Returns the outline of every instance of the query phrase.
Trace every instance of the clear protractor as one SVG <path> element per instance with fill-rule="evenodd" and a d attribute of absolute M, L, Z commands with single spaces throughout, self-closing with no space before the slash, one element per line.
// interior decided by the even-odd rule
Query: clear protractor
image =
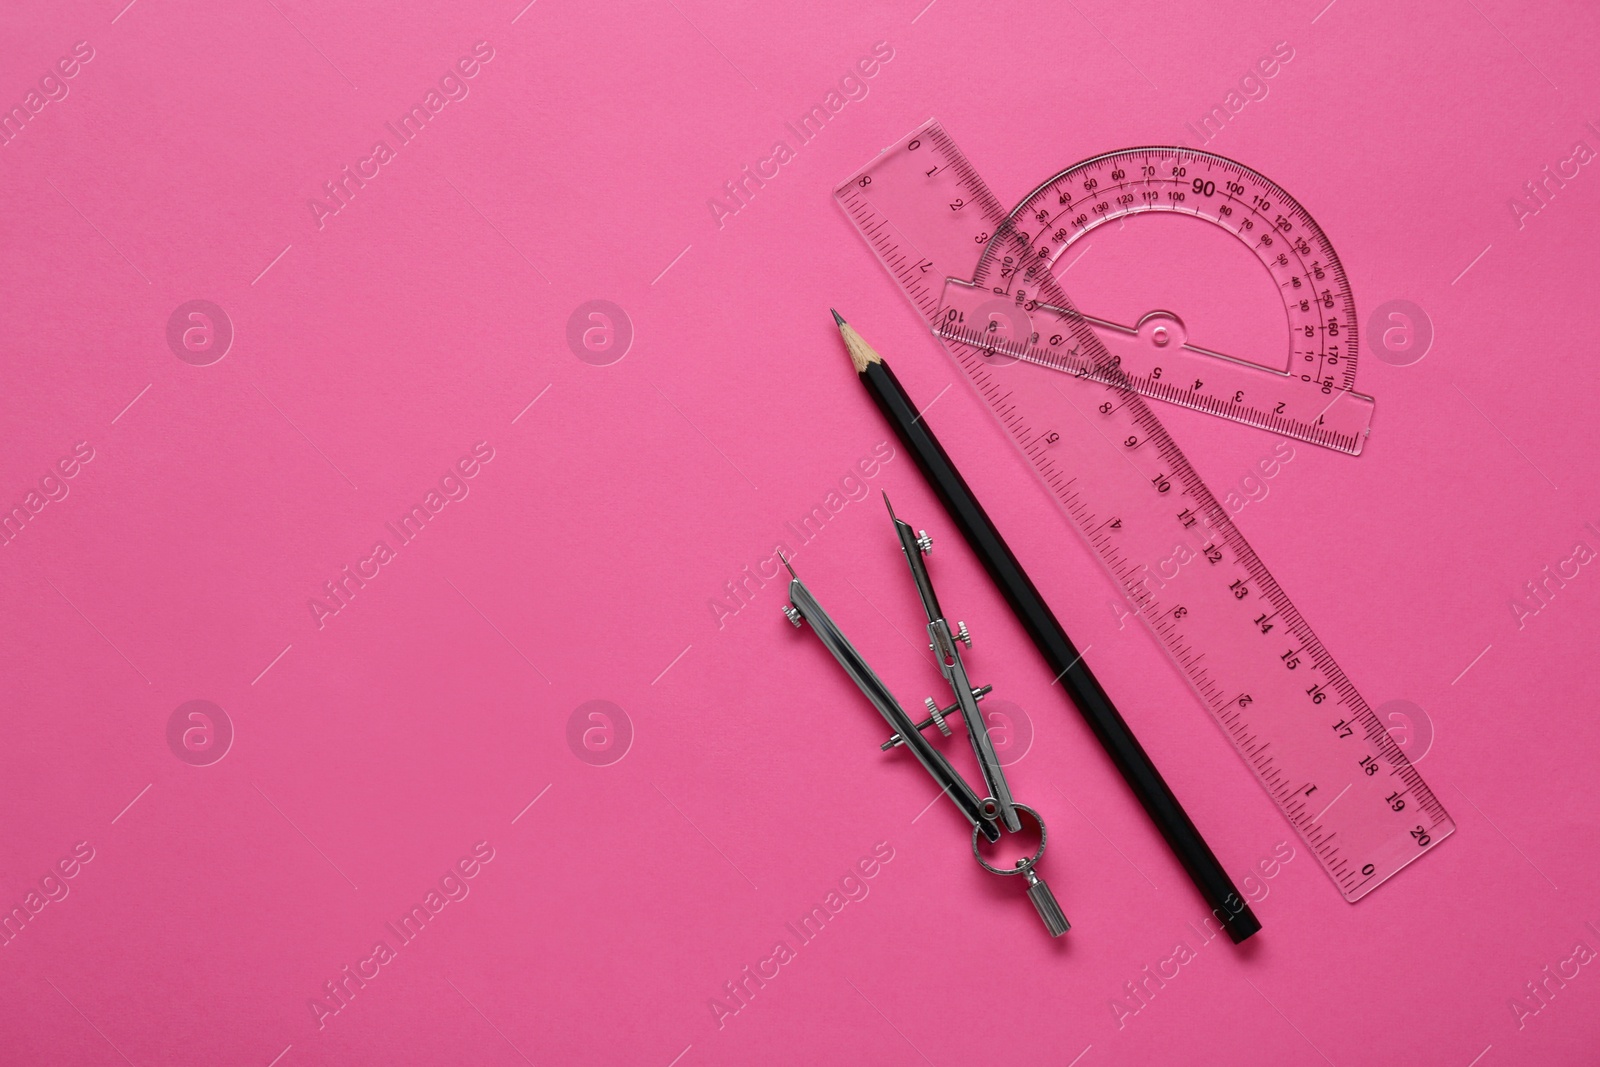
<path fill-rule="evenodd" d="M 1007 217 L 1029 247 L 1025 257 L 1003 233 L 986 245 L 974 276 L 975 287 L 990 299 L 1024 289 L 1029 271 L 1045 263 L 1075 305 L 1072 313 L 1087 320 L 1117 359 L 1131 386 L 1144 395 L 1357 454 L 1371 425 L 1372 399 L 1355 391 L 1358 342 L 1355 298 L 1332 242 L 1306 209 L 1275 183 L 1247 166 L 1213 154 L 1175 147 L 1137 147 L 1098 155 L 1059 172 L 1030 193 Z M 1009 354 L 1073 371 L 1069 329 L 1053 329 L 1049 316 L 1064 317 L 1062 310 L 1030 309 L 1030 336 L 1011 330 Z"/>

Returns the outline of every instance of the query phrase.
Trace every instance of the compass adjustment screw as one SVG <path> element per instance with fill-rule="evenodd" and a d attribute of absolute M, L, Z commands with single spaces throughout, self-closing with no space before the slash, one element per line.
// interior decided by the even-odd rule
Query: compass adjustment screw
<path fill-rule="evenodd" d="M 923 555 L 930 555 L 932 550 L 932 540 L 930 535 L 924 530 L 919 530 L 916 543 Z"/>
<path fill-rule="evenodd" d="M 785 605 L 783 609 L 785 615 L 796 628 L 801 628 L 803 620 L 802 614 L 792 605 Z"/>
<path fill-rule="evenodd" d="M 969 649 L 972 647 L 972 640 L 967 625 L 964 621 L 959 621 L 955 637 L 959 640 Z"/>
<path fill-rule="evenodd" d="M 915 725 L 918 732 L 936 724 L 945 736 L 950 736 L 952 731 L 947 721 L 949 716 L 961 712 L 959 703 L 940 709 L 933 698 L 929 697 L 925 701 L 925 705 L 930 712 L 930 717 Z M 904 743 L 900 734 L 896 733 L 880 746 L 881 750 L 888 751 Z M 971 690 L 974 700 L 980 701 L 992 691 L 992 685 L 984 685 Z"/>

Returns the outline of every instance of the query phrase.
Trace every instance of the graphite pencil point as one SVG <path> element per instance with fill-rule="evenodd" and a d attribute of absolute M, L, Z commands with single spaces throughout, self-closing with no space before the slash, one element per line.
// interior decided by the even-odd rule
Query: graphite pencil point
<path fill-rule="evenodd" d="M 883 362 L 881 358 L 856 330 L 843 320 L 837 311 L 833 311 L 835 319 L 853 364 L 858 374 L 865 373 L 870 365 Z"/>

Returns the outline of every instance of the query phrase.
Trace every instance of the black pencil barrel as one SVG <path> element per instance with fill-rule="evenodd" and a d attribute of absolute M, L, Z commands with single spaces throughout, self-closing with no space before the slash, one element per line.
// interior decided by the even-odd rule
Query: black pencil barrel
<path fill-rule="evenodd" d="M 1260 929 L 1260 924 L 1040 594 L 892 372 L 884 362 L 871 362 L 861 374 L 865 386 L 1049 666 L 1234 942 L 1239 943 Z"/>

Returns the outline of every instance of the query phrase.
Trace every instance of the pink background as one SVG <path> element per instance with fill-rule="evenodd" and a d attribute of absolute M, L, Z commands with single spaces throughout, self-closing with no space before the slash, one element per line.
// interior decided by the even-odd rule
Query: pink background
<path fill-rule="evenodd" d="M 1594 342 L 1600 178 L 1588 163 L 1522 224 L 1507 203 L 1582 140 L 1600 149 L 1600 15 L 1580 4 L 1390 2 L 1046 5 L 946 0 L 864 4 L 584 3 L 24 2 L 0 14 L 0 104 L 18 107 L 79 40 L 94 52 L 0 151 L 1 506 L 17 508 L 78 441 L 94 452 L 0 551 L 0 601 L 6 604 L 0 906 L 56 894 L 0 948 L 0 1057 L 6 1064 L 845 1063 L 1589 1063 L 1600 1031 L 1600 972 L 1574 944 L 1600 948 L 1593 658 L 1600 584 L 1588 565 L 1520 623 L 1511 601 L 1584 542 L 1600 548 Z M 1455 838 L 1354 907 L 1345 904 L 1147 634 L 1112 611 L 1113 590 L 829 198 L 832 185 L 931 114 L 938 117 L 1008 202 L 1060 167 L 1111 148 L 1178 140 L 1281 40 L 1295 55 L 1206 147 L 1254 166 L 1298 197 L 1334 238 L 1366 317 L 1391 298 L 1424 308 L 1437 337 L 1420 363 L 1388 366 L 1364 346 L 1358 387 L 1379 399 L 1372 440 L 1358 460 L 1304 445 L 1236 519 L 1371 703 L 1413 701 L 1410 750 L 1459 825 Z M 909 761 L 880 755 L 877 719 L 809 637 L 786 625 L 776 582 L 721 619 L 711 605 L 890 434 L 855 383 L 826 312 L 833 304 L 888 355 L 1080 644 L 1266 927 L 1243 949 L 1196 936 L 1204 907 L 899 451 L 867 480 L 941 543 L 932 565 L 944 601 L 977 635 L 969 665 L 1034 731 L 1010 782 L 1050 823 L 1046 873 L 1075 928 L 1052 944 L 1021 896 L 970 861 L 960 820 Z M 917 603 L 878 503 L 849 500 L 795 562 L 894 689 L 913 705 L 938 681 L 915 651 Z M 494 456 L 408 545 L 320 628 L 309 605 L 480 441 Z M 481 40 L 494 57 L 321 228 L 308 205 Z M 1270 435 L 1163 406 L 1161 413 L 1216 490 L 1238 484 L 1274 446 Z M 475 848 L 488 862 L 333 1015 L 312 1007 Z M 236 332 L 225 359 L 195 367 L 168 348 L 167 318 L 193 298 L 220 304 Z M 626 309 L 635 337 L 621 361 L 596 367 L 568 347 L 568 316 L 596 297 Z M 198 698 L 222 706 L 236 736 L 220 763 L 190 766 L 166 740 L 173 709 Z M 595 767 L 568 742 L 568 719 L 588 700 L 612 701 L 632 724 L 626 759 Z M 882 40 L 892 57 L 809 144 L 785 130 Z M 878 845 L 891 857 L 809 944 L 787 930 Z M 721 225 L 706 203 L 782 138 L 795 158 Z M 783 940 L 794 954 L 735 1015 L 709 1003 Z M 1132 1015 L 1111 1005 L 1182 942 L 1193 956 Z M 1513 1010 L 1545 967 L 1577 975 Z M 93 859 L 41 883 L 80 842 Z"/>

